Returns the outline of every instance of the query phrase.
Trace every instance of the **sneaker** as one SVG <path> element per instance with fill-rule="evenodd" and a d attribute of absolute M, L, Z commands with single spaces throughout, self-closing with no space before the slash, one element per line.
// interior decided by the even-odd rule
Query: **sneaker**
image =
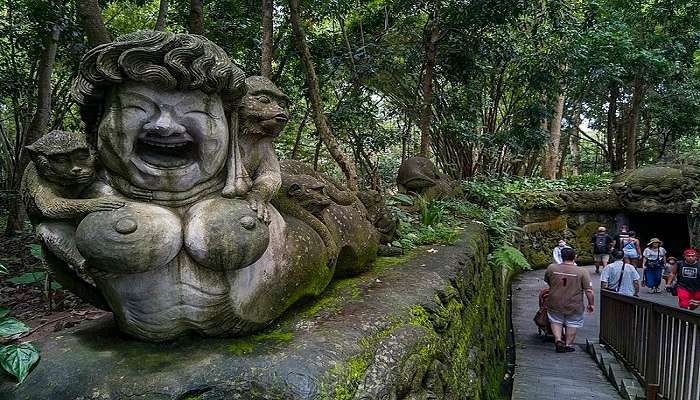
<path fill-rule="evenodd" d="M 566 347 L 564 342 L 562 341 L 557 341 L 555 344 L 556 352 L 558 353 L 562 353 L 566 352 Z"/>
<path fill-rule="evenodd" d="M 565 346 L 565 352 L 574 352 L 576 351 L 575 347 L 571 346 Z"/>

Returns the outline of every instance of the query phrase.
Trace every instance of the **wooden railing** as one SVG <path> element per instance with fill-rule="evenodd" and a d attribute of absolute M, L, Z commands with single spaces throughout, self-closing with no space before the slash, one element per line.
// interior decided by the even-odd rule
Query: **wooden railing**
<path fill-rule="evenodd" d="M 700 400 L 700 314 L 605 290 L 601 290 L 600 341 L 618 356 L 647 388 L 647 392 L 653 398 L 655 391 L 659 398 L 671 400 Z"/>

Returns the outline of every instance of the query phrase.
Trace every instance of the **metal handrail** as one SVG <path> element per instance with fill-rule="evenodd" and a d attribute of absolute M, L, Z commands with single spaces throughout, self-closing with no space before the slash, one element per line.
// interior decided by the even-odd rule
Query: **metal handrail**
<path fill-rule="evenodd" d="M 624 295 L 607 290 L 601 290 L 601 306 L 600 341 L 616 354 L 647 388 L 647 393 L 656 393 L 661 399 L 676 400 L 700 400 L 700 314 L 638 298 Z"/>

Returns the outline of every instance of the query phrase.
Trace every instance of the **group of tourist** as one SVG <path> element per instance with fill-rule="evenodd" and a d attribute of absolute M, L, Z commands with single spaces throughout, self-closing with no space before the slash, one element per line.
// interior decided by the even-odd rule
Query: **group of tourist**
<path fill-rule="evenodd" d="M 665 282 L 666 290 L 679 297 L 679 306 L 683 308 L 696 309 L 700 304 L 700 279 L 698 275 L 698 253 L 696 249 L 690 248 L 683 251 L 683 259 L 679 260 L 669 255 L 661 240 L 657 238 L 651 238 L 643 251 L 634 231 L 629 230 L 627 226 L 623 225 L 621 231 L 614 237 L 609 236 L 605 227 L 601 226 L 592 237 L 591 241 L 597 273 L 603 268 L 601 276 L 601 283 L 602 287 L 632 296 L 638 296 L 640 286 L 646 286 L 650 293 L 661 293 L 661 281 Z M 640 279 L 637 268 L 643 268 L 642 281 L 635 284 L 633 278 Z M 611 253 L 614 259 L 614 263 L 608 264 Z"/>
<path fill-rule="evenodd" d="M 700 266 L 697 249 L 689 248 L 684 251 L 682 260 L 669 256 L 660 239 L 656 238 L 651 239 L 642 251 L 640 242 L 635 233 L 623 225 L 621 231 L 613 237 L 608 234 L 606 227 L 600 226 L 591 239 L 596 270 L 600 275 L 602 289 L 614 291 L 628 296 L 638 296 L 642 286 L 646 286 L 650 293 L 661 293 L 660 285 L 663 279 L 668 290 L 678 297 L 679 307 L 692 310 L 700 306 Z M 545 271 L 545 281 L 549 286 L 549 293 L 547 299 L 547 315 L 555 341 L 556 352 L 570 352 L 575 350 L 572 344 L 575 338 L 577 329 L 583 327 L 584 312 L 594 313 L 594 292 L 590 275 L 586 269 L 578 267 L 576 263 L 576 251 L 561 239 L 553 251 L 553 263 Z M 638 272 L 637 267 L 643 268 L 643 280 Z M 587 305 L 584 309 L 584 296 L 587 300 Z M 609 263 L 611 256 L 613 261 Z"/>

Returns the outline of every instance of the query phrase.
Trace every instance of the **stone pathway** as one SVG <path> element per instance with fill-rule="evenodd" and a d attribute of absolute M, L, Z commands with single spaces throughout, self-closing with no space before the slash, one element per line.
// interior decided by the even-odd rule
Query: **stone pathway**
<path fill-rule="evenodd" d="M 586 267 L 590 272 L 596 291 L 596 312 L 592 315 L 586 315 L 584 328 L 578 330 L 575 342 L 576 352 L 559 354 L 554 351 L 554 344 L 550 341 L 545 343 L 537 333 L 537 329 L 533 322 L 533 318 L 538 308 L 538 298 L 539 290 L 548 286 L 543 280 L 544 270 L 531 271 L 520 275 L 513 283 L 513 323 L 516 341 L 516 366 L 512 400 L 547 400 L 620 399 L 619 395 L 602 373 L 589 354 L 585 352 L 586 338 L 597 339 L 599 328 L 599 275 L 594 275 L 594 267 Z"/>

